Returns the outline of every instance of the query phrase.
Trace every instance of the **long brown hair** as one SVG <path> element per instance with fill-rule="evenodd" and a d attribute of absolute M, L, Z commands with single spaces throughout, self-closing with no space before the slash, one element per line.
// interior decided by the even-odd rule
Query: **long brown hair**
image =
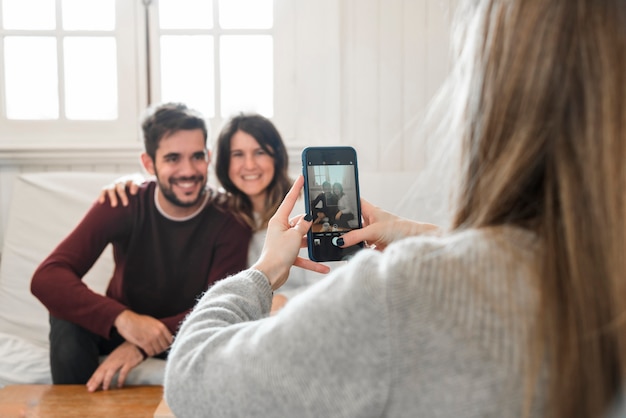
<path fill-rule="evenodd" d="M 233 213 L 244 221 L 254 230 L 265 228 L 269 220 L 276 211 L 291 186 L 292 182 L 288 175 L 288 156 L 286 148 L 279 132 L 270 120 L 261 115 L 255 114 L 239 114 L 228 121 L 219 134 L 217 145 L 217 155 L 215 169 L 219 181 L 230 196 L 229 205 Z M 232 138 L 237 131 L 242 131 L 250 135 L 258 142 L 262 149 L 272 157 L 274 162 L 274 177 L 268 186 L 264 212 L 259 214 L 261 218 L 259 225 L 255 222 L 252 203 L 248 196 L 236 187 L 229 176 L 231 142 Z"/>
<path fill-rule="evenodd" d="M 539 377 L 539 365 L 548 367 L 548 417 L 596 417 L 605 415 L 623 383 L 626 354 L 626 264 L 625 228 L 626 206 L 626 0 L 475 0 L 463 13 L 472 13 L 459 28 L 464 45 L 459 49 L 461 81 L 457 93 L 464 95 L 462 137 L 464 150 L 461 187 L 453 227 L 458 229 L 511 223 L 537 232 L 545 250 L 537 268 L 536 284 L 540 297 L 536 336 L 529 351 L 530 361 L 529 376 Z"/>

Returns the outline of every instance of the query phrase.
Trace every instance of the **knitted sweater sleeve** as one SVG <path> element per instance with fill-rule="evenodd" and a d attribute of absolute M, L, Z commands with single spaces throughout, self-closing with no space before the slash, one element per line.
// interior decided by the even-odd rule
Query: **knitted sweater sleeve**
<path fill-rule="evenodd" d="M 379 255 L 372 252 L 365 263 L 355 263 L 340 269 L 294 299 L 275 316 L 268 317 L 272 294 L 268 281 L 260 271 L 248 270 L 219 282 L 203 296 L 196 307 L 183 323 L 174 343 L 168 361 L 165 380 L 165 398 L 177 417 L 226 417 L 275 416 L 288 417 L 377 416 L 383 412 L 390 383 L 388 317 L 385 302 L 385 290 L 380 281 L 370 279 Z"/>

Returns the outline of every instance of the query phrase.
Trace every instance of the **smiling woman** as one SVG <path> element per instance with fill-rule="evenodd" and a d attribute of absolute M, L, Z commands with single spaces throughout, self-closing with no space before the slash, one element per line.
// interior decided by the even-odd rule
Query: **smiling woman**
<path fill-rule="evenodd" d="M 215 169 L 217 177 L 224 188 L 232 196 L 230 208 L 255 230 L 266 229 L 268 221 L 284 198 L 292 183 L 288 175 L 288 155 L 280 134 L 270 120 L 258 114 L 241 114 L 234 117 L 224 126 L 219 136 L 216 149 L 217 153 Z"/>
<path fill-rule="evenodd" d="M 248 265 L 252 265 L 259 258 L 265 238 L 269 219 L 273 216 L 291 186 L 292 182 L 288 175 L 288 154 L 282 138 L 275 125 L 267 118 L 258 114 L 246 114 L 242 113 L 230 119 L 220 132 L 216 148 L 215 170 L 219 181 L 229 195 L 228 205 L 233 213 L 249 225 L 254 232 L 248 250 Z M 272 313 L 276 312 L 292 297 L 320 278 L 319 274 L 296 268 L 291 270 L 288 282 L 274 295 L 272 303 Z"/>
<path fill-rule="evenodd" d="M 247 195 L 251 201 L 254 213 L 261 213 L 265 210 L 267 189 L 274 176 L 275 171 L 274 164 L 274 159 L 259 143 L 254 137 L 243 131 L 239 130 L 232 136 L 230 158 L 229 177 L 237 188 Z"/>

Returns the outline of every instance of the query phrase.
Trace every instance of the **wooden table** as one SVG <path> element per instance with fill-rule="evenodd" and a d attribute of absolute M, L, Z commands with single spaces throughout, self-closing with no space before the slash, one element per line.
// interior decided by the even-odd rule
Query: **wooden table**
<path fill-rule="evenodd" d="M 9 385 L 0 389 L 0 417 L 5 418 L 21 417 L 32 418 L 95 418 L 104 417 L 153 418 L 158 407 L 163 397 L 163 386 L 128 386 L 121 389 L 114 389 L 91 393 L 87 391 L 84 385 Z"/>

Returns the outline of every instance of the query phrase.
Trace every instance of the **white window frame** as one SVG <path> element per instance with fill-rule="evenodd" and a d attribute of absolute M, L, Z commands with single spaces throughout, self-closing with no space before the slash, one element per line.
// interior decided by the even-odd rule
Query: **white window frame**
<path fill-rule="evenodd" d="M 342 87 L 340 81 L 341 50 L 338 42 L 340 37 L 338 20 L 345 0 L 318 0 L 314 2 L 303 0 L 274 0 L 274 25 L 271 31 L 274 39 L 274 114 L 272 118 L 290 149 L 290 160 L 297 161 L 302 146 L 336 139 L 341 128 L 340 121 Z M 119 120 L 101 122 L 60 120 L 52 121 L 9 121 L 4 116 L 4 91 L 0 88 L 0 163 L 8 158 L 30 158 L 30 153 L 42 151 L 51 152 L 61 160 L 70 152 L 82 157 L 93 150 L 102 151 L 110 150 L 111 160 L 119 157 L 115 150 L 123 150 L 125 156 L 143 148 L 139 123 L 142 112 L 148 105 L 148 88 L 152 89 L 151 102 L 158 102 L 158 54 L 153 52 L 150 58 L 152 72 L 148 86 L 148 58 L 146 52 L 146 0 L 116 0 L 118 48 Z M 212 140 L 224 123 L 218 105 L 215 116 L 209 121 Z M 148 16 L 153 22 L 157 17 L 155 7 L 148 5 Z M 153 31 L 158 26 L 151 24 L 150 41 L 153 45 L 158 37 Z M 0 29 L 0 39 L 16 32 Z M 4 82 L 3 65 L 0 61 L 0 82 Z M 97 160 L 103 154 L 96 154 L 93 159 Z M 316 57 L 312 66 L 311 57 Z"/>
<path fill-rule="evenodd" d="M 63 66 L 62 48 L 57 47 L 57 56 L 59 72 L 59 89 L 60 111 L 59 118 L 55 120 L 12 120 L 6 118 L 6 100 L 4 89 L 0 90 L 0 148 L 7 149 L 49 148 L 54 149 L 89 149 L 117 147 L 122 148 L 137 148 L 139 143 L 138 126 L 138 116 L 140 111 L 146 104 L 145 96 L 146 82 L 140 77 L 145 71 L 145 59 L 138 49 L 138 39 L 142 38 L 141 31 L 144 26 L 143 13 L 143 6 L 140 1 L 116 0 L 116 27 L 113 32 L 116 39 L 118 70 L 118 119 L 109 121 L 79 121 L 66 119 L 64 115 Z M 4 57 L 4 36 L 51 36 L 56 38 L 58 45 L 62 45 L 63 36 L 94 36 L 94 31 L 64 31 L 60 24 L 61 1 L 56 0 L 57 28 L 53 30 L 6 30 L 0 27 L 0 56 Z M 4 65 L 0 65 L 0 82 L 4 85 Z"/>
<path fill-rule="evenodd" d="M 152 3 L 149 7 L 149 21 L 148 25 L 150 52 L 150 99 L 153 104 L 161 101 L 160 47 L 160 35 L 208 35 L 213 37 L 214 69 L 214 90 L 215 94 L 214 103 L 215 115 L 207 117 L 212 136 L 216 136 L 219 131 L 228 118 L 222 117 L 221 113 L 220 60 L 220 37 L 226 35 L 270 35 L 275 46 L 276 42 L 275 29 L 277 25 L 276 10 L 282 0 L 274 0 L 274 22 L 272 28 L 266 29 L 224 29 L 219 26 L 219 0 L 213 0 L 213 24 L 211 29 L 159 29 L 158 5 L 155 5 L 155 0 L 145 0 Z M 274 113 L 276 115 L 276 92 L 279 87 L 274 81 L 273 103 Z M 276 51 L 274 51 L 274 80 L 276 80 Z"/>

